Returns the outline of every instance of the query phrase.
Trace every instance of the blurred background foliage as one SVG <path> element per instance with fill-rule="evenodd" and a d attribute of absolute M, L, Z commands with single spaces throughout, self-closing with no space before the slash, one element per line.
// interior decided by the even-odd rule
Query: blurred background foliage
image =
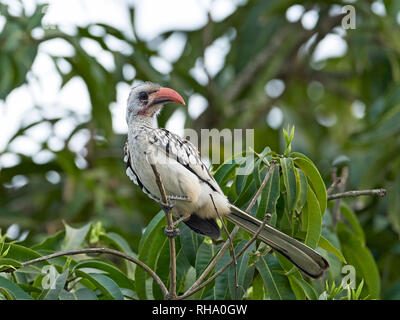
<path fill-rule="evenodd" d="M 16 152 L 10 146 L 15 140 L 28 137 L 31 129 L 45 124 L 51 129 L 50 137 L 55 136 L 54 129 L 65 118 L 47 117 L 24 121 L 0 153 L 0 226 L 4 230 L 13 225 L 11 234 L 27 246 L 63 229 L 63 220 L 72 225 L 92 221 L 101 221 L 105 229 L 122 234 L 136 252 L 142 230 L 160 208 L 126 178 L 122 157 L 125 134 L 118 134 L 113 129 L 110 105 L 117 100 L 117 85 L 123 83 L 131 84 L 133 80 L 150 80 L 175 89 L 189 102 L 194 97 L 202 97 L 206 106 L 200 115 L 190 114 L 188 108 L 179 108 L 185 115 L 185 128 L 255 128 L 255 150 L 261 152 L 267 146 L 282 154 L 285 148 L 281 128 L 291 123 L 297 128 L 291 150 L 304 153 L 315 162 L 328 188 L 332 181 L 332 171 L 335 161 L 347 157 L 349 172 L 346 189 L 387 188 L 388 196 L 382 199 L 366 197 L 345 201 L 354 211 L 364 230 L 367 245 L 377 262 L 381 278 L 381 298 L 400 299 L 400 245 L 398 240 L 400 231 L 400 58 L 399 1 L 352 1 L 356 14 L 356 28 L 345 30 L 341 27 L 343 15 L 341 9 L 348 1 L 328 1 L 250 0 L 235 2 L 237 7 L 231 15 L 216 22 L 210 13 L 206 25 L 190 31 L 183 29 L 166 31 L 150 41 L 141 39 L 135 31 L 135 5 L 129 9 L 132 36 L 109 25 L 95 22 L 66 33 L 56 25 L 43 25 L 47 5 L 40 4 L 29 14 L 23 10 L 17 15 L 11 13 L 7 4 L 0 2 L 0 12 L 3 19 L 0 37 L 0 99 L 4 101 L 16 89 L 25 85 L 32 74 L 31 69 L 40 47 L 50 40 L 61 39 L 73 48 L 73 56 L 50 55 L 62 80 L 62 87 L 78 76 L 86 87 L 91 103 L 90 117 L 82 117 L 70 110 L 68 117 L 75 119 L 75 126 L 64 140 L 61 148 L 52 148 L 49 139 L 41 143 L 40 151 L 49 155 L 46 161 L 41 161 L 32 156 Z M 168 71 L 158 69 L 152 61 L 159 56 L 162 45 L 172 37 L 184 38 L 184 46 Z M 333 36 L 344 40 L 344 51 L 336 57 L 318 59 L 318 51 L 325 40 Z M 213 74 L 204 66 L 207 55 L 216 44 L 222 44 L 226 51 L 221 68 Z M 84 39 L 90 39 L 112 57 L 113 69 L 107 68 L 81 45 Z M 159 126 L 164 127 L 169 117 L 178 109 L 171 107 L 165 109 L 158 118 Z M 70 147 L 71 140 L 83 135 L 87 141 L 80 151 Z M 305 15 L 313 15 L 315 22 L 311 25 L 303 23 Z M 300 13 L 299 17 L 291 19 L 289 13 L 295 6 Z M 125 50 L 118 50 L 109 44 L 111 37 Z M 12 166 L 4 162 L 5 158 L 13 158 Z M 34 105 L 40 114 L 42 106 Z"/>

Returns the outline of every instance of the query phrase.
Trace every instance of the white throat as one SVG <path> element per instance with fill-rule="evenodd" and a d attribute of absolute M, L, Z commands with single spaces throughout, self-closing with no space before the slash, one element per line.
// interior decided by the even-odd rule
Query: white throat
<path fill-rule="evenodd" d="M 128 126 L 133 126 L 144 125 L 155 128 L 157 127 L 157 124 L 156 117 L 151 117 L 140 115 L 134 115 L 136 116 L 132 116 L 129 120 Z"/>

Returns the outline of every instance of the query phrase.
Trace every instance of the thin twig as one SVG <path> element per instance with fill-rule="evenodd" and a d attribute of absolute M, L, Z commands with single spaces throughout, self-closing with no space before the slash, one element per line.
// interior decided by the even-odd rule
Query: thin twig
<path fill-rule="evenodd" d="M 168 205 L 168 198 L 167 198 L 164 186 L 161 180 L 161 177 L 155 165 L 151 163 L 151 167 L 154 173 L 156 180 L 157 185 L 160 191 L 161 197 L 161 199 L 164 205 Z"/>
<path fill-rule="evenodd" d="M 218 217 L 221 222 L 225 232 L 227 235 L 230 245 L 231 249 L 232 257 L 234 268 L 234 277 L 235 291 L 234 290 L 235 298 L 236 301 L 238 296 L 237 293 L 238 289 L 237 270 L 237 260 L 235 252 L 235 248 L 233 244 L 233 242 L 224 220 L 223 219 L 219 214 L 218 210 L 217 209 L 212 195 L 210 193 L 210 197 L 212 201 L 215 211 L 216 212 Z"/>
<path fill-rule="evenodd" d="M 253 207 L 261 193 L 268 181 L 271 173 L 274 169 L 276 165 L 276 162 L 272 161 L 269 169 L 260 187 L 255 195 L 252 199 L 247 209 L 246 210 L 247 213 L 250 213 L 252 207 Z"/>
<path fill-rule="evenodd" d="M 174 230 L 175 226 L 174 225 L 169 202 L 166 194 L 164 186 L 162 182 L 161 177 L 155 165 L 151 161 L 151 167 L 154 173 L 156 180 L 156 182 L 160 192 L 162 201 L 162 207 L 165 213 L 167 221 L 168 227 L 170 230 Z M 170 286 L 168 294 L 166 298 L 172 300 L 176 298 L 176 252 L 175 241 L 174 237 L 169 237 L 170 265 Z"/>
<path fill-rule="evenodd" d="M 168 295 L 168 291 L 166 287 L 162 281 L 159 277 L 151 268 L 141 261 L 135 258 L 121 252 L 112 249 L 106 248 L 85 248 L 83 249 L 69 250 L 57 252 L 49 255 L 44 256 L 31 260 L 21 263 L 23 265 L 20 267 L 15 267 L 1 271 L 0 272 L 14 272 L 20 268 L 40 262 L 46 261 L 57 257 L 74 255 L 91 253 L 104 254 L 109 254 L 120 257 L 136 264 L 144 269 L 154 280 L 159 286 L 164 295 L 164 296 Z"/>
<path fill-rule="evenodd" d="M 177 297 L 177 299 L 180 297 L 187 297 L 191 295 L 191 294 L 188 295 L 189 292 L 193 292 L 192 294 L 198 291 L 197 289 L 201 284 L 201 288 L 203 287 L 202 283 L 213 269 L 217 263 L 222 257 L 228 248 L 230 243 L 229 243 L 228 239 L 223 245 L 215 257 L 210 263 L 200 276 L 186 292 L 181 296 Z M 246 211 L 249 214 L 257 199 L 266 185 L 276 165 L 276 162 L 272 162 L 266 175 L 260 187 L 247 208 Z M 233 239 L 238 231 L 239 231 L 239 227 L 236 225 L 230 234 L 230 238 Z M 239 254 L 235 256 L 238 258 L 240 256 Z M 218 275 L 223 272 L 217 272 Z M 233 260 L 230 261 L 233 263 Z"/>
<path fill-rule="evenodd" d="M 327 190 L 327 195 L 331 194 L 336 187 L 340 184 L 341 180 L 340 176 L 338 179 L 337 174 L 337 169 L 335 166 L 332 171 L 332 181 L 333 181 L 331 185 Z"/>
<path fill-rule="evenodd" d="M 337 185 L 340 181 L 340 179 L 336 179 L 338 180 L 333 181 L 333 183 L 328 187 L 326 191 L 327 191 L 327 195 L 331 194 L 334 189 L 335 189 Z"/>
<path fill-rule="evenodd" d="M 381 197 L 386 196 L 387 192 L 386 189 L 373 189 L 369 190 L 360 190 L 348 191 L 341 193 L 333 194 L 328 196 L 328 200 L 334 200 L 344 198 L 353 197 L 357 197 L 366 195 L 373 196 L 379 196 Z"/>

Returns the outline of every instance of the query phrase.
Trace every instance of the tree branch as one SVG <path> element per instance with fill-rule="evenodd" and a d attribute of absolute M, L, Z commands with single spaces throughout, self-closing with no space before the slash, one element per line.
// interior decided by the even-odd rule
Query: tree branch
<path fill-rule="evenodd" d="M 268 181 L 271 174 L 275 167 L 277 163 L 274 160 L 271 164 L 269 169 L 260 187 L 255 195 L 252 199 L 246 211 L 246 212 L 250 213 L 249 212 L 256 202 L 261 193 Z"/>
<path fill-rule="evenodd" d="M 334 190 L 340 183 L 341 182 L 341 178 L 339 177 L 338 179 L 337 174 L 337 169 L 335 166 L 332 171 L 332 179 L 333 181 L 329 188 L 327 190 L 327 195 L 330 195 Z"/>
<path fill-rule="evenodd" d="M 124 259 L 134 263 L 143 268 L 154 280 L 159 286 L 164 296 L 168 295 L 168 291 L 166 287 L 162 281 L 159 277 L 151 268 L 141 261 L 135 258 L 121 252 L 112 249 L 106 248 L 85 248 L 83 249 L 69 250 L 57 252 L 49 255 L 44 256 L 31 260 L 22 263 L 22 267 L 15 267 L 1 271 L 0 272 L 13 272 L 23 267 L 40 262 L 46 261 L 57 257 L 64 256 L 83 254 L 91 253 L 104 254 L 109 254 L 120 257 Z"/>
<path fill-rule="evenodd" d="M 159 189 L 161 195 L 162 203 L 161 205 L 165 213 L 169 230 L 173 231 L 175 228 L 171 212 L 171 207 L 166 194 L 164 186 L 161 180 L 161 177 L 155 165 L 151 161 L 151 167 L 154 173 L 156 180 L 157 185 Z M 165 298 L 172 300 L 176 298 L 176 249 L 174 236 L 168 236 L 169 240 L 170 258 L 170 286 L 169 291 Z"/>
<path fill-rule="evenodd" d="M 387 192 L 386 189 L 372 189 L 370 190 L 357 190 L 340 193 L 329 195 L 328 196 L 328 200 L 332 200 L 344 198 L 353 197 L 357 197 L 366 195 L 373 196 L 379 196 L 381 197 L 386 196 Z"/>

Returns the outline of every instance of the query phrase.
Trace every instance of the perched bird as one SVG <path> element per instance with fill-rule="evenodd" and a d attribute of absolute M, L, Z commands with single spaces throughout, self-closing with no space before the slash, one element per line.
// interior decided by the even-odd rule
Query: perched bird
<path fill-rule="evenodd" d="M 135 184 L 152 199 L 162 204 L 161 195 L 152 166 L 156 167 L 162 181 L 167 196 L 174 204 L 172 211 L 174 215 L 180 217 L 185 224 L 195 232 L 215 239 L 219 237 L 220 230 L 216 220 L 220 215 L 252 234 L 257 232 L 262 222 L 231 204 L 201 159 L 198 151 L 192 143 L 163 128 L 156 128 L 155 123 L 155 117 L 165 103 L 172 102 L 185 104 L 183 98 L 175 91 L 150 82 L 145 82 L 132 88 L 129 95 L 127 106 L 126 119 L 128 126 L 128 137 L 124 150 L 124 160 L 126 164 L 126 173 Z M 329 267 L 328 263 L 321 255 L 301 242 L 266 224 L 258 235 L 259 239 L 286 257 L 306 274 L 314 278 L 318 278 L 322 276 L 323 271 Z"/>

